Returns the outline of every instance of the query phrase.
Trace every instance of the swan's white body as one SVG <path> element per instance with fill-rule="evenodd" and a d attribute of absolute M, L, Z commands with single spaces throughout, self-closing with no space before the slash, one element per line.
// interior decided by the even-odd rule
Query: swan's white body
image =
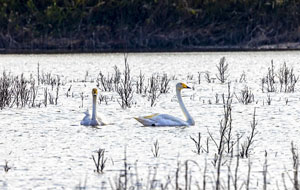
<path fill-rule="evenodd" d="M 183 120 L 179 118 L 166 114 L 155 114 L 148 116 L 144 116 L 136 118 L 134 118 L 145 126 L 193 126 L 195 123 L 193 119 L 187 110 L 182 100 L 181 94 L 181 90 L 185 88 L 189 88 L 188 86 L 182 83 L 178 83 L 176 86 L 176 93 L 179 104 L 182 111 L 183 112 L 186 119 L 186 121 Z"/>
<path fill-rule="evenodd" d="M 97 89 L 95 88 L 92 90 L 93 102 L 92 116 L 90 119 L 90 114 L 88 110 L 85 112 L 85 116 L 80 123 L 81 125 L 88 126 L 94 126 L 105 125 L 97 115 L 96 107 L 97 103 Z"/>

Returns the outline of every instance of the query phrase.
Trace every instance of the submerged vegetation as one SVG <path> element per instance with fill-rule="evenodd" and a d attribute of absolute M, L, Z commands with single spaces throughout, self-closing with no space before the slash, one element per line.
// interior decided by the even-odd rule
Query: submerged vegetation
<path fill-rule="evenodd" d="M 293 67 L 289 68 L 286 64 L 286 63 L 283 64 L 276 73 L 274 65 L 272 59 L 271 63 L 271 67 L 268 68 L 268 72 L 266 76 L 261 79 L 262 88 L 261 86 L 262 92 L 274 92 L 278 91 L 288 93 L 294 92 L 295 90 L 296 83 L 298 82 L 299 78 L 299 76 L 294 73 L 294 71 Z M 278 85 L 280 85 L 280 89 L 279 87 Z"/>
<path fill-rule="evenodd" d="M 39 74 L 37 78 L 38 82 L 36 80 L 31 74 L 29 78 L 24 77 L 23 73 L 19 75 L 15 76 L 10 73 L 3 71 L 2 76 L 0 73 L 0 111 L 6 107 L 16 107 L 20 108 L 29 107 L 33 108 L 34 107 L 40 107 L 43 103 L 46 108 L 48 103 L 58 105 L 59 91 L 61 83 L 59 76 L 53 76 L 49 73 L 40 75 Z M 39 90 L 43 90 L 44 92 L 43 96 L 39 95 Z"/>
<path fill-rule="evenodd" d="M 178 160 L 177 165 L 168 165 L 169 175 L 164 177 L 159 175 L 159 162 L 149 162 L 149 173 L 147 178 L 138 172 L 145 169 L 137 165 L 138 160 L 134 163 L 126 157 L 126 147 L 124 158 L 121 160 L 110 152 L 110 149 L 99 148 L 89 157 L 95 172 L 101 176 L 115 172 L 115 164 L 124 162 L 118 174 L 113 178 L 108 179 L 109 183 L 103 178 L 99 178 L 107 188 L 102 189 L 201 189 L 266 189 L 270 186 L 274 187 L 274 180 L 270 183 L 271 174 L 269 172 L 270 166 L 274 165 L 274 157 L 268 156 L 267 151 L 256 150 L 261 147 L 257 141 L 263 134 L 263 127 L 256 111 L 256 107 L 264 108 L 264 100 L 259 96 L 254 100 L 254 94 L 259 91 L 252 91 L 250 87 L 244 85 L 247 77 L 245 71 L 240 75 L 234 75 L 230 69 L 230 63 L 225 62 L 225 57 L 222 57 L 217 66 L 213 67 L 211 76 L 208 72 L 200 71 L 194 71 L 196 76 L 190 73 L 186 76 L 179 76 L 188 80 L 196 89 L 206 83 L 211 87 L 224 87 L 221 92 L 207 90 L 211 96 L 203 96 L 199 99 L 195 98 L 193 93 L 190 97 L 190 101 L 197 101 L 207 105 L 213 104 L 220 113 L 216 121 L 212 121 L 216 128 L 205 131 L 195 127 L 193 132 L 182 129 L 183 134 L 190 138 L 185 144 L 190 150 L 181 152 L 183 161 Z M 97 85 L 103 94 L 99 96 L 98 103 L 105 102 L 101 106 L 105 107 L 111 99 L 116 98 L 115 104 L 129 111 L 136 107 L 135 97 L 142 99 L 139 106 L 143 105 L 143 109 L 155 106 L 160 97 L 172 93 L 172 84 L 176 78 L 165 73 L 151 73 L 143 74 L 143 70 L 133 73 L 126 55 L 124 58 L 124 69 L 119 69 L 116 65 L 112 69 L 112 74 L 99 71 L 94 77 L 89 74 L 80 77 L 85 79 L 69 80 L 70 84 L 66 85 L 64 80 L 57 75 L 42 72 L 38 63 L 36 75 L 31 74 L 28 79 L 22 74 L 16 77 L 10 73 L 4 72 L 0 76 L 0 108 L 15 107 L 33 107 L 50 104 L 56 105 L 61 95 L 73 98 L 72 86 L 80 85 L 78 83 Z M 266 73 L 261 80 L 255 80 L 258 87 L 262 81 L 261 93 L 268 93 L 266 107 L 270 106 L 275 92 L 280 94 L 289 95 L 295 92 L 299 76 L 291 65 L 284 63 L 277 70 L 271 61 L 271 66 L 264 71 Z M 291 155 L 289 160 L 286 164 L 287 169 L 280 171 L 283 179 L 275 182 L 278 189 L 299 189 L 299 158 L 297 146 L 291 141 Z M 169 153 L 165 148 L 164 136 L 158 136 L 153 140 L 148 152 L 148 158 L 159 160 Z M 251 120 L 247 123 L 245 118 L 237 125 L 234 121 L 238 117 L 237 104 L 244 108 L 254 107 L 253 113 L 247 115 Z M 3 166 L 5 172 L 15 172 L 15 166 L 11 166 L 9 159 Z M 77 101 L 79 110 L 83 108 L 83 101 L 85 97 L 82 92 L 80 96 L 82 101 Z M 191 159 L 186 159 L 187 152 L 191 152 L 196 156 Z M 80 183 L 77 189 L 88 189 L 86 180 L 83 187 Z M 170 139 L 170 146 L 174 146 L 175 139 Z M 241 129 L 241 124 L 247 126 L 245 130 Z M 205 119 L 202 126 L 208 126 Z M 201 73 L 206 73 L 201 80 Z M 217 80 L 213 80 L 212 76 L 216 76 Z M 277 105 L 280 100 L 273 102 Z M 210 99 L 208 104 L 204 100 Z M 140 151 L 147 155 L 147 151 Z M 263 159 L 259 159 L 259 153 Z M 132 146 L 139 146 L 137 143 Z M 144 103 L 148 101 L 148 106 Z"/>
<path fill-rule="evenodd" d="M 102 51 L 131 50 L 147 51 L 152 50 L 187 50 L 203 48 L 226 48 L 230 47 L 241 48 L 256 48 L 260 46 L 294 42 L 299 42 L 300 11 L 300 2 L 292 0 L 214 0 L 115 0 L 93 0 L 89 1 L 67 0 L 47 0 L 43 1 L 33 0 L 0 0 L 0 50 L 62 50 L 85 51 Z"/>

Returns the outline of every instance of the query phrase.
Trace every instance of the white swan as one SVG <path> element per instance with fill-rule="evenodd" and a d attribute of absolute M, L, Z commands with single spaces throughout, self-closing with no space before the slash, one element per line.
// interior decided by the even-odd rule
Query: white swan
<path fill-rule="evenodd" d="M 191 89 L 186 84 L 182 83 L 177 83 L 176 88 L 176 93 L 179 104 L 182 111 L 187 120 L 185 121 L 179 118 L 166 114 L 155 114 L 148 116 L 144 116 L 136 118 L 134 118 L 145 126 L 193 126 L 195 123 L 193 119 L 187 110 L 182 100 L 181 94 L 181 90 L 185 88 Z"/>
<path fill-rule="evenodd" d="M 97 98 L 98 90 L 95 88 L 93 88 L 92 91 L 93 105 L 92 114 L 92 118 L 90 118 L 90 115 L 88 109 L 85 113 L 85 116 L 80 123 L 81 125 L 88 126 L 92 126 L 105 125 L 99 117 L 97 117 L 96 107 L 97 103 Z"/>

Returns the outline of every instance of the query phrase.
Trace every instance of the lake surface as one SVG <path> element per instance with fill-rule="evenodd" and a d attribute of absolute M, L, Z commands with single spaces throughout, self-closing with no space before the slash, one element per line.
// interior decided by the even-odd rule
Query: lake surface
<path fill-rule="evenodd" d="M 127 54 L 134 88 L 140 72 L 145 75 L 145 85 L 153 74 L 161 76 L 165 74 L 171 79 L 169 92 L 158 97 L 155 106 L 151 107 L 148 95 L 134 93 L 132 107 L 125 109 L 121 109 L 119 95 L 115 92 L 106 92 L 99 86 L 99 95 L 106 97 L 106 101 L 98 102 L 97 110 L 102 119 L 110 124 L 97 128 L 81 126 L 80 123 L 87 108 L 91 111 L 92 101 L 91 90 L 96 87 L 100 72 L 107 76 L 112 76 L 116 65 L 122 73 L 124 69 L 124 54 L 74 54 L 0 55 L 0 66 L 1 78 L 4 71 L 13 76 L 24 74 L 25 78 L 37 80 L 39 71 L 40 78 L 48 76 L 55 78 L 59 75 L 61 82 L 57 105 L 43 105 L 45 88 L 54 97 L 57 89 L 45 84 L 38 86 L 38 96 L 36 101 L 40 103 L 40 107 L 28 108 L 7 107 L 0 111 L 0 165 L 4 167 L 6 162 L 11 169 L 6 173 L 3 169 L 0 173 L 0 189 L 79 189 L 85 187 L 89 189 L 116 189 L 118 179 L 125 180 L 123 175 L 125 151 L 128 176 L 128 186 L 134 186 L 140 189 L 161 189 L 160 184 L 167 185 L 168 189 L 176 189 L 176 171 L 178 171 L 178 181 L 181 188 L 185 187 L 186 160 L 192 160 L 187 171 L 189 177 L 188 184 L 193 189 L 202 187 L 204 172 L 208 190 L 215 187 L 217 170 L 213 163 L 217 148 L 211 137 L 208 142 L 209 152 L 203 152 L 199 155 L 195 153 L 196 147 L 190 137 L 197 138 L 200 132 L 202 146 L 206 148 L 206 139 L 210 137 L 209 132 L 218 142 L 220 122 L 223 118 L 223 106 L 221 96 L 228 93 L 227 82 L 230 82 L 232 96 L 232 111 L 233 141 L 236 142 L 237 135 L 241 136 L 240 145 L 244 142 L 250 134 L 254 108 L 256 109 L 257 133 L 250 152 L 250 158 L 239 159 L 238 176 L 238 187 L 246 185 L 249 162 L 251 164 L 250 189 L 262 189 L 264 183 L 262 171 L 267 157 L 267 184 L 269 189 L 284 189 L 283 173 L 287 187 L 292 187 L 292 180 L 289 179 L 288 174 L 292 176 L 292 164 L 291 141 L 295 147 L 300 147 L 300 95 L 299 83 L 296 84 L 294 93 L 284 93 L 279 91 L 278 81 L 275 85 L 277 90 L 271 93 L 262 92 L 262 78 L 266 76 L 273 60 L 276 74 L 284 63 L 299 77 L 300 71 L 300 51 L 295 51 L 269 52 L 216 52 L 194 53 L 131 53 Z M 144 127 L 132 118 L 157 113 L 166 113 L 184 119 L 175 95 L 175 84 L 182 81 L 193 88 L 189 90 L 182 90 L 183 101 L 196 123 L 194 127 Z M 232 182 L 236 166 L 237 147 L 235 143 L 232 159 L 229 152 L 224 154 L 221 170 L 221 183 L 226 189 L 229 169 Z M 103 173 L 98 174 L 91 155 L 97 157 L 98 148 L 105 149 L 106 164 Z M 228 79 L 226 84 L 221 84 L 216 77 L 218 73 L 217 66 L 222 57 L 225 57 L 228 68 Z M 254 95 L 254 102 L 247 105 L 241 104 L 238 100 L 244 87 L 248 87 Z M 153 147 L 156 140 L 159 144 L 159 156 L 154 158 Z M 205 72 L 212 78 L 211 84 L 206 80 Z M 267 105 L 268 96 L 272 103 Z M 245 75 L 245 80 L 240 79 Z"/>

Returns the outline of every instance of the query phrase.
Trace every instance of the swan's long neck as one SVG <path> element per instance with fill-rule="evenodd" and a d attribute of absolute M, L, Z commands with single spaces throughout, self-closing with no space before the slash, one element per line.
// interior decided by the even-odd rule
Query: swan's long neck
<path fill-rule="evenodd" d="M 97 96 L 94 96 L 93 94 L 93 105 L 92 116 L 92 120 L 95 120 L 96 118 L 96 107 L 97 101 L 96 103 Z"/>
<path fill-rule="evenodd" d="M 190 125 L 194 125 L 195 123 L 193 119 L 187 110 L 183 102 L 181 94 L 181 90 L 180 89 L 176 89 L 176 93 L 180 107 L 185 116 L 187 120 L 187 123 Z"/>

